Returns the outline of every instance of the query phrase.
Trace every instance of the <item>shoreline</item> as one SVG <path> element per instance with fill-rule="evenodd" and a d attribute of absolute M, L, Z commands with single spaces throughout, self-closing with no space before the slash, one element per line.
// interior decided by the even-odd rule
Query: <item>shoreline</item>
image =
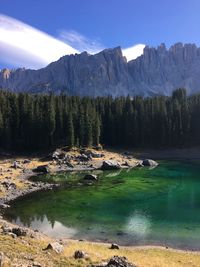
<path fill-rule="evenodd" d="M 41 182 L 37 182 L 29 181 L 29 178 L 36 174 L 32 172 L 25 172 L 24 174 L 21 169 L 21 174 L 15 174 L 15 169 L 14 172 L 15 179 L 22 181 L 27 185 L 28 182 L 28 187 L 19 190 L 17 189 L 12 191 L 10 196 L 7 195 L 3 197 L 0 194 L 0 205 L 6 205 L 10 204 L 18 198 L 31 194 L 35 192 L 51 190 L 60 186 L 57 184 L 50 184 Z M 141 253 L 141 251 L 157 251 L 162 251 L 158 253 L 175 253 L 183 255 L 185 258 L 185 255 L 193 255 L 200 256 L 200 250 L 187 249 L 183 249 L 170 246 L 160 245 L 134 245 L 130 245 L 120 246 L 120 254 L 121 250 L 129 255 L 130 251 L 137 253 Z M 95 247 L 95 250 L 101 247 L 101 250 L 108 249 L 111 243 L 110 240 L 105 242 L 92 240 L 93 241 L 85 240 L 81 241 L 76 239 L 61 238 L 63 243 L 70 243 L 71 246 L 85 249 L 85 246 L 89 252 L 89 246 Z M 57 166 L 53 166 L 51 170 L 53 174 L 61 172 L 70 171 L 92 171 L 96 168 L 88 168 L 84 166 L 71 169 L 72 168 L 61 168 Z M 20 226 L 12 223 L 2 218 L 2 210 L 0 210 L 0 225 L 10 225 L 24 229 L 29 229 L 27 230 L 34 234 L 34 229 Z M 61 242 L 57 239 L 40 232 L 38 234 L 40 237 L 37 242 L 41 242 L 57 241 Z M 30 157 L 30 161 L 34 163 L 34 167 L 47 164 L 51 164 L 52 161 L 44 161 L 39 159 L 39 156 L 37 159 L 33 159 Z M 153 157 L 147 157 L 150 158 L 157 159 L 153 155 L 152 151 L 144 152 L 131 151 L 130 153 L 134 155 L 142 155 L 138 157 L 143 158 L 142 154 L 143 155 L 150 155 Z M 9 167 L 16 158 L 7 159 Z M 158 151 L 156 155 L 158 155 L 160 152 L 162 157 L 170 152 L 168 150 L 163 156 L 163 151 Z M 180 160 L 187 159 L 182 157 L 181 156 Z M 24 158 L 21 158 L 20 161 L 24 161 Z M 188 155 L 184 151 L 183 155 Z M 116 251 L 113 251 L 114 255 L 116 254 Z M 178 154 L 182 151 L 178 150 Z M 200 157 L 200 149 L 198 153 Z M 197 159 L 196 155 L 195 151 L 195 159 Z M 139 161 L 135 159 L 135 163 Z M 2 163 L 0 159 L 0 167 Z M 33 166 L 31 164 L 30 167 L 32 169 Z M 116 152 L 108 152 L 111 153 L 117 153 Z M 118 153 L 122 156 L 121 152 Z M 0 177 L 0 183 L 1 181 L 1 175 Z M 193 265 L 196 266 L 200 266 L 200 265 Z M 183 264 L 179 266 L 184 266 Z M 0 237 L 1 239 L 1 232 Z M 200 257 L 199 260 L 200 263 Z"/>
<path fill-rule="evenodd" d="M 194 148 L 179 148 L 159 149 L 144 149 L 146 150 L 139 149 L 134 150 L 134 155 L 138 158 L 151 158 L 154 160 L 200 160 L 200 147 Z"/>

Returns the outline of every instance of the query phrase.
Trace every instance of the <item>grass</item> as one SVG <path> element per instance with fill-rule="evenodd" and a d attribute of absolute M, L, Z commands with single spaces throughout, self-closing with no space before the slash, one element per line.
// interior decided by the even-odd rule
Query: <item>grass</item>
<path fill-rule="evenodd" d="M 64 251 L 62 254 L 58 254 L 52 251 L 47 251 L 43 250 L 47 245 L 52 240 L 45 236 L 33 238 L 29 236 L 21 238 L 13 238 L 7 235 L 0 234 L 0 251 L 4 253 L 10 260 L 11 264 L 10 266 L 18 266 L 23 265 L 27 266 L 34 262 L 48 267 L 59 266 L 76 266 L 85 267 L 91 264 L 104 262 L 111 257 L 115 255 L 127 257 L 128 260 L 140 267 L 190 267 L 200 267 L 200 253 L 161 248 L 149 247 L 122 247 L 118 250 L 113 250 L 109 249 L 109 244 L 94 243 L 83 241 L 84 242 L 70 240 L 64 241 Z M 73 256 L 76 250 L 82 250 L 88 254 L 86 259 L 75 260 Z"/>

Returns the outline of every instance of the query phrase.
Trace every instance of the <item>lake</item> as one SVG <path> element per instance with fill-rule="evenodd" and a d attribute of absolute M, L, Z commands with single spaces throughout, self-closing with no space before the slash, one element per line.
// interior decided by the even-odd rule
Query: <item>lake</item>
<path fill-rule="evenodd" d="M 122 245 L 160 245 L 186 249 L 200 250 L 200 161 L 160 161 L 160 165 L 156 168 L 152 169 L 147 167 L 127 170 L 113 171 L 99 171 L 93 172 L 98 175 L 98 180 L 92 184 L 87 184 L 83 183 L 83 178 L 86 173 L 64 173 L 34 177 L 31 179 L 53 182 L 58 182 L 63 185 L 59 190 L 35 193 L 17 200 L 6 210 L 5 217 L 9 221 L 36 229 L 56 238 L 61 238 L 82 239 L 105 242 L 115 242 Z"/>

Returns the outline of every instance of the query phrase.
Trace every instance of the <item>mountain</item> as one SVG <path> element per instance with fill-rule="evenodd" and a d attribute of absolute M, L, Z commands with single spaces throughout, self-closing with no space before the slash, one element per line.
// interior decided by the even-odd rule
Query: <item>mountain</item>
<path fill-rule="evenodd" d="M 95 55 L 91 55 L 86 52 L 79 54 L 65 56 L 43 68 L 38 70 L 20 69 L 13 70 L 5 69 L 1 70 L 0 75 L 0 87 L 13 91 L 22 92 L 40 93 L 53 92 L 57 94 L 64 92 L 70 95 L 91 96 L 104 96 L 109 95 L 116 96 L 137 95 L 151 96 L 152 95 L 170 95 L 173 90 L 180 87 L 187 88 L 189 95 L 200 91 L 200 49 L 194 44 L 186 44 L 178 43 L 167 49 L 163 43 L 156 48 L 145 46 L 143 55 L 134 60 L 128 62 L 123 55 L 120 46 L 113 49 L 107 49 Z"/>

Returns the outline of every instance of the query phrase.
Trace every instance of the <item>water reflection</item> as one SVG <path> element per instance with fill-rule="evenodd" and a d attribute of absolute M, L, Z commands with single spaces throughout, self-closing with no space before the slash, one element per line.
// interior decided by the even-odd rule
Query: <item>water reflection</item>
<path fill-rule="evenodd" d="M 144 214 L 144 213 L 140 211 L 136 211 L 128 218 L 127 223 L 125 226 L 125 231 L 129 233 L 130 234 L 135 235 L 139 237 L 147 237 L 151 230 L 151 222 L 150 217 Z"/>
<path fill-rule="evenodd" d="M 75 228 L 69 227 L 68 227 L 57 221 L 52 222 L 47 219 L 46 215 L 41 219 L 35 218 L 37 217 L 32 218 L 31 222 L 29 226 L 30 227 L 33 229 L 36 229 L 43 233 L 52 237 L 60 238 L 64 237 L 68 238 L 72 238 L 76 235 L 77 231 Z M 21 220 L 19 217 L 12 223 L 21 224 Z"/>

